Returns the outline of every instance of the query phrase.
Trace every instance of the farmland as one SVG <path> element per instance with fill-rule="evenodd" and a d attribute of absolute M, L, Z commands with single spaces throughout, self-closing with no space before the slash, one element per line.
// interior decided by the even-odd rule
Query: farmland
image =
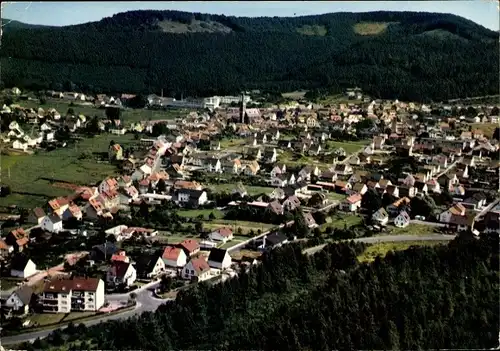
<path fill-rule="evenodd" d="M 370 262 L 374 260 L 378 256 L 384 257 L 389 251 L 398 251 L 405 250 L 412 246 L 431 246 L 435 245 L 446 244 L 446 241 L 420 241 L 415 241 L 400 242 L 386 243 L 380 243 L 369 246 L 358 258 L 359 261 L 364 262 Z"/>
<path fill-rule="evenodd" d="M 79 141 L 74 145 L 66 148 L 62 148 L 48 152 L 44 151 L 28 156 L 2 156 L 0 160 L 2 183 L 11 187 L 13 194 L 4 198 L 0 198 L 0 205 L 17 205 L 33 207 L 45 203 L 48 198 L 67 195 L 72 191 L 51 185 L 50 182 L 40 178 L 45 177 L 81 185 L 87 185 L 100 181 L 106 177 L 117 173 L 116 167 L 108 163 L 100 163 L 93 159 L 78 159 L 84 152 L 89 154 L 107 152 L 111 139 L 123 146 L 134 142 L 132 135 L 113 135 L 107 134 Z"/>

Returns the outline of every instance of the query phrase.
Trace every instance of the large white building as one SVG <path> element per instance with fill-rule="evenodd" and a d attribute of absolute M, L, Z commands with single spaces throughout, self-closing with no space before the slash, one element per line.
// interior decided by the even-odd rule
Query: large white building
<path fill-rule="evenodd" d="M 42 307 L 44 312 L 57 313 L 65 313 L 77 311 L 98 311 L 104 304 L 104 294 L 105 290 L 104 283 L 101 279 L 95 278 L 75 278 L 71 279 L 54 279 L 45 283 L 43 292 L 41 298 Z"/>

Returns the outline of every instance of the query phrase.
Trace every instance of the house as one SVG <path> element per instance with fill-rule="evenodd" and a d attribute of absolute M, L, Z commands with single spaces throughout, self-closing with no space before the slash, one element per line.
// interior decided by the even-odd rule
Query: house
<path fill-rule="evenodd" d="M 446 173 L 437 178 L 438 181 L 440 185 L 446 189 L 450 189 L 453 185 L 455 185 L 459 184 L 459 180 L 455 173 L 451 173 L 449 172 L 447 173 Z"/>
<path fill-rule="evenodd" d="M 177 247 L 171 246 L 167 246 L 164 250 L 162 256 L 162 258 L 165 264 L 165 266 L 170 267 L 184 267 L 186 264 L 187 260 L 187 256 L 184 251 L 183 249 Z"/>
<path fill-rule="evenodd" d="M 283 201 L 282 205 L 284 210 L 291 211 L 292 211 L 300 207 L 301 206 L 301 202 L 300 201 L 296 195 L 291 195 L 293 196 L 289 196 Z"/>
<path fill-rule="evenodd" d="M 208 262 L 202 257 L 192 258 L 182 269 L 181 275 L 183 279 L 198 281 L 202 281 L 208 279 L 210 276 L 210 267 Z"/>
<path fill-rule="evenodd" d="M 410 223 L 410 218 L 409 214 L 405 211 L 401 211 L 394 220 L 394 224 L 396 227 L 403 228 L 407 227 Z"/>
<path fill-rule="evenodd" d="M 215 158 L 213 159 L 209 159 L 208 161 L 207 168 L 209 172 L 218 173 L 222 173 L 222 168 L 220 160 Z"/>
<path fill-rule="evenodd" d="M 98 188 L 99 193 L 107 193 L 113 190 L 117 190 L 118 188 L 118 183 L 116 179 L 111 177 L 104 179 L 99 185 Z"/>
<path fill-rule="evenodd" d="M 97 311 L 105 304 L 105 290 L 104 283 L 101 279 L 95 278 L 89 278 L 75 277 L 71 279 L 53 279 L 45 283 L 40 299 L 43 312 L 58 313 L 68 313 L 72 311 L 78 312 L 87 311 Z"/>
<path fill-rule="evenodd" d="M 8 256 L 14 251 L 14 247 L 6 243 L 5 240 L 0 239 L 0 258 L 3 258 Z"/>
<path fill-rule="evenodd" d="M 304 221 L 308 227 L 309 228 L 314 228 L 318 226 L 315 220 L 312 215 L 312 213 L 308 212 L 310 213 L 303 213 L 303 217 Z"/>
<path fill-rule="evenodd" d="M 68 220 L 72 218 L 74 218 L 77 220 L 81 220 L 83 215 L 81 210 L 78 206 L 73 204 L 63 213 L 62 218 L 64 220 Z"/>
<path fill-rule="evenodd" d="M 215 241 L 219 241 L 224 243 L 233 239 L 233 233 L 231 229 L 226 227 L 222 227 L 224 228 L 219 228 L 213 231 L 209 234 L 209 239 Z"/>
<path fill-rule="evenodd" d="M 23 228 L 19 228 L 9 232 L 5 239 L 5 243 L 10 246 L 16 251 L 19 252 L 23 251 L 26 246 L 27 248 L 27 246 L 29 242 L 29 237 L 28 233 L 25 232 Z"/>
<path fill-rule="evenodd" d="M 63 230 L 63 223 L 61 217 L 55 214 L 50 214 L 52 215 L 45 216 L 41 224 L 41 228 L 49 232 L 53 233 L 57 233 Z"/>
<path fill-rule="evenodd" d="M 216 248 L 212 248 L 208 257 L 208 265 L 212 268 L 218 269 L 222 270 L 230 267 L 232 261 L 230 256 L 227 250 L 223 249 Z"/>
<path fill-rule="evenodd" d="M 476 217 L 472 214 L 466 213 L 462 216 L 458 215 L 454 215 L 452 214 L 446 227 L 453 228 L 458 232 L 468 231 L 472 231 L 474 226 L 475 218 Z"/>
<path fill-rule="evenodd" d="M 474 210 L 480 210 L 486 206 L 486 201 L 487 199 L 485 194 L 481 192 L 477 193 L 475 193 L 470 197 L 464 200 L 462 203 L 464 207 Z"/>
<path fill-rule="evenodd" d="M 210 142 L 210 150 L 217 151 L 218 151 L 222 148 L 221 147 L 220 141 L 217 141 L 215 140 Z"/>
<path fill-rule="evenodd" d="M 66 198 L 62 197 L 60 197 L 49 201 L 49 207 L 52 212 L 53 213 L 59 216 L 62 216 L 63 212 L 67 210 L 69 206 L 69 202 Z"/>
<path fill-rule="evenodd" d="M 117 261 L 129 263 L 130 261 L 129 257 L 127 255 L 126 257 L 126 252 L 122 250 L 120 250 L 111 256 L 111 262 L 113 262 Z"/>
<path fill-rule="evenodd" d="M 396 185 L 388 185 L 385 190 L 385 193 L 397 198 L 399 197 L 399 187 Z"/>
<path fill-rule="evenodd" d="M 263 238 L 263 240 L 262 245 L 258 248 L 263 249 L 279 247 L 287 243 L 288 243 L 288 239 L 286 235 L 280 232 L 275 232 L 273 233 L 268 235 Z"/>
<path fill-rule="evenodd" d="M 352 187 L 351 191 L 358 194 L 363 195 L 368 191 L 368 188 L 366 184 L 362 183 L 355 183 Z"/>
<path fill-rule="evenodd" d="M 109 285 L 113 287 L 117 287 L 121 286 L 125 287 L 129 287 L 133 285 L 137 277 L 137 273 L 135 267 L 129 262 L 115 261 L 111 263 L 106 276 L 106 280 Z"/>
<path fill-rule="evenodd" d="M 46 215 L 44 210 L 42 208 L 38 207 L 37 207 L 32 210 L 31 210 L 29 215 L 28 218 L 28 222 L 31 223 L 35 223 L 36 225 L 40 225 Z"/>
<path fill-rule="evenodd" d="M 284 187 L 288 184 L 288 180 L 286 174 L 279 174 L 281 175 L 277 175 L 271 178 L 270 183 L 272 186 L 277 187 Z"/>
<path fill-rule="evenodd" d="M 10 275 L 14 277 L 25 278 L 29 277 L 37 273 L 36 266 L 34 262 L 28 257 L 22 253 L 18 253 L 12 257 L 10 267 Z"/>
<path fill-rule="evenodd" d="M 232 191 L 231 193 L 233 194 L 237 194 L 242 198 L 248 195 L 248 193 L 245 187 L 242 183 L 243 182 L 238 182 L 235 187 Z"/>
<path fill-rule="evenodd" d="M 198 241 L 191 239 L 187 239 L 178 244 L 178 246 L 182 249 L 183 249 L 185 253 L 188 257 L 197 254 L 200 250 L 200 246 L 198 242 Z"/>
<path fill-rule="evenodd" d="M 176 191 L 176 195 L 177 203 L 181 206 L 187 206 L 185 205 L 196 207 L 204 204 L 208 202 L 207 194 L 204 190 L 186 189 L 180 189 Z"/>
<path fill-rule="evenodd" d="M 25 285 L 11 293 L 8 297 L 3 305 L 11 310 L 17 314 L 23 315 L 29 312 L 29 310 L 33 295 L 33 289 L 29 286 Z"/>
<path fill-rule="evenodd" d="M 270 173 L 271 177 L 274 177 L 281 174 L 285 174 L 286 172 L 286 165 L 284 164 L 280 165 L 275 165 L 271 171 Z"/>
<path fill-rule="evenodd" d="M 382 207 L 381 208 L 374 213 L 373 213 L 372 217 L 372 221 L 373 221 L 381 225 L 385 225 L 387 224 L 389 220 L 389 216 L 386 210 Z"/>
<path fill-rule="evenodd" d="M 95 261 L 100 262 L 110 260 L 113 255 L 120 251 L 118 247 L 113 243 L 109 242 L 106 242 L 105 244 L 93 246 L 90 252 L 90 258 Z"/>
<path fill-rule="evenodd" d="M 387 207 L 387 212 L 388 212 L 390 216 L 397 216 L 401 211 L 405 211 L 409 210 L 409 206 L 411 201 L 408 197 L 402 197 Z"/>
<path fill-rule="evenodd" d="M 354 212 L 358 210 L 361 206 L 361 202 L 362 198 L 361 194 L 353 194 L 347 198 L 340 204 L 339 208 L 341 211 L 350 212 Z"/>
<path fill-rule="evenodd" d="M 341 175 L 351 175 L 353 172 L 353 170 L 351 166 L 347 164 L 337 164 L 335 167 L 334 171 L 338 174 Z"/>
<path fill-rule="evenodd" d="M 484 217 L 484 223 L 485 227 L 484 232 L 487 233 L 495 233 L 499 235 L 500 235 L 500 204 L 497 204 L 496 206 L 489 211 L 488 211 Z"/>
<path fill-rule="evenodd" d="M 439 215 L 439 222 L 444 223 L 449 223 L 450 220 L 452 216 L 465 216 L 466 208 L 460 203 L 456 203 L 451 207 L 447 210 L 443 212 Z"/>
<path fill-rule="evenodd" d="M 163 260 L 160 256 L 156 255 L 151 256 L 145 255 L 139 258 L 135 263 L 135 268 L 137 273 L 137 277 L 145 279 L 148 279 L 156 277 L 160 274 L 165 271 L 165 264 Z"/>

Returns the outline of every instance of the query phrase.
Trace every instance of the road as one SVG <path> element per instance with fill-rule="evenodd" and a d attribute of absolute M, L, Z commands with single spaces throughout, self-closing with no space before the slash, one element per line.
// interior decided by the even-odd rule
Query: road
<path fill-rule="evenodd" d="M 410 220 L 410 223 L 415 224 L 431 226 L 438 227 L 446 227 L 446 224 L 444 223 L 433 222 L 417 220 L 413 219 L 414 220 Z"/>
<path fill-rule="evenodd" d="M 387 235 L 377 236 L 362 238 L 353 239 L 353 241 L 358 242 L 362 242 L 372 244 L 387 242 L 394 242 L 417 241 L 442 241 L 446 240 L 449 241 L 454 239 L 455 235 L 428 234 L 423 236 L 407 235 Z M 327 244 L 323 244 L 318 246 L 317 246 L 304 250 L 305 253 L 310 254 L 314 254 L 317 252 L 322 250 Z"/>
<path fill-rule="evenodd" d="M 109 316 L 103 316 L 103 317 L 81 322 L 87 326 L 95 325 L 106 321 L 124 319 L 137 315 L 147 311 L 154 311 L 161 305 L 170 299 L 159 299 L 154 297 L 151 290 L 159 286 L 159 281 L 154 281 L 134 291 L 137 295 L 136 300 L 136 305 L 134 309 L 129 311 Z M 55 328 L 29 333 L 12 336 L 2 337 L 2 345 L 16 344 L 28 341 L 32 342 L 37 338 L 43 338 L 49 335 L 54 330 L 59 328 L 63 329 L 68 325 L 63 325 Z M 125 294 L 118 294 L 106 295 L 106 299 L 110 302 L 117 303 L 127 302 L 131 293 L 127 293 Z M 79 324 L 81 323 L 75 320 L 75 324 Z"/>

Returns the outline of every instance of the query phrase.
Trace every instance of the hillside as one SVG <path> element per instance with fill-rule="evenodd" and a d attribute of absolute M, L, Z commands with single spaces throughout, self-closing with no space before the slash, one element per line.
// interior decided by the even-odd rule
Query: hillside
<path fill-rule="evenodd" d="M 166 11 L 131 11 L 91 23 L 62 27 L 36 27 L 16 25 L 5 30 L 1 48 L 2 79 L 5 84 L 36 88 L 71 89 L 99 92 L 157 92 L 161 89 L 170 94 L 203 95 L 231 93 L 252 88 L 286 91 L 302 89 L 327 89 L 333 93 L 355 85 L 378 97 L 422 100 L 498 94 L 498 72 L 498 34 L 461 17 L 444 14 L 403 12 L 339 13 L 288 18 L 253 18 Z"/>

